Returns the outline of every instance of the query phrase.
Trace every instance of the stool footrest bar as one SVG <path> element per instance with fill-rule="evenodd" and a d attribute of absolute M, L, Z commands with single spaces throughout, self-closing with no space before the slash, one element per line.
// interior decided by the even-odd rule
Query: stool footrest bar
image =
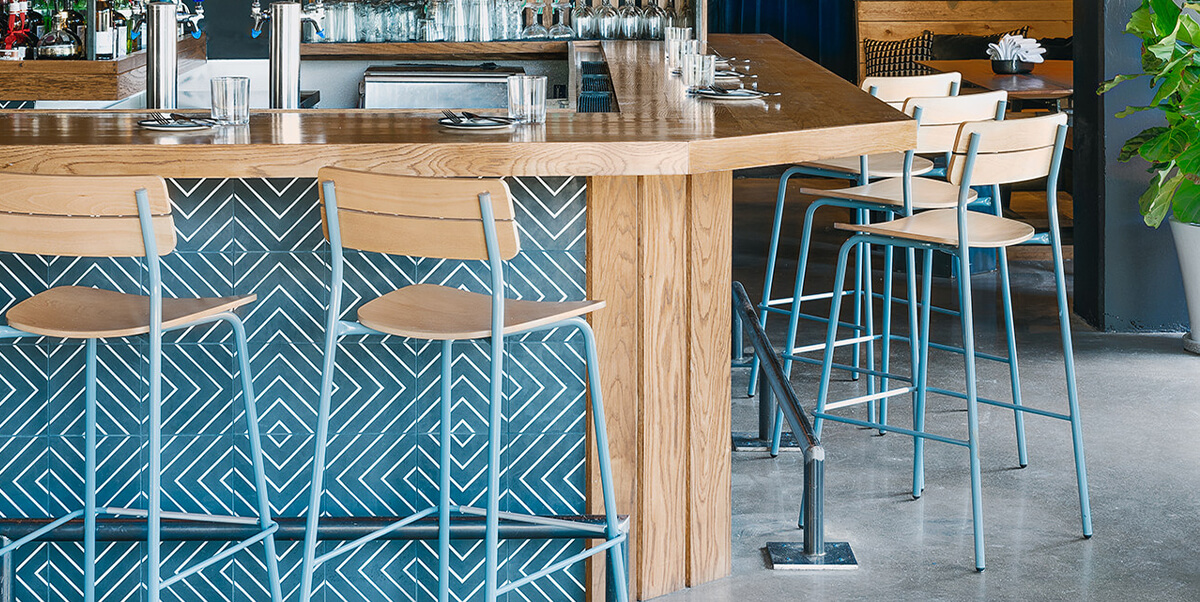
<path fill-rule="evenodd" d="M 169 520 L 183 520 L 229 524 L 246 525 L 260 525 L 260 519 L 256 517 L 249 517 L 222 515 L 212 515 L 197 513 L 190 513 L 165 511 L 160 513 L 161 518 Z M 99 513 L 117 516 L 129 516 L 143 518 L 148 517 L 148 511 L 141 509 L 107 507 L 99 509 Z"/>
<path fill-rule="evenodd" d="M 84 515 L 84 510 L 77 510 L 57 519 L 53 520 L 44 526 L 0 548 L 0 555 L 6 555 L 14 549 L 20 546 L 30 542 L 68 522 Z"/>
<path fill-rule="evenodd" d="M 606 525 L 581 525 L 576 522 L 555 518 L 501 511 L 496 514 L 500 519 L 504 519 L 531 524 L 550 526 L 570 527 L 592 531 L 603 537 L 606 532 Z M 456 510 L 465 515 L 486 517 L 486 509 L 467 506 L 460 506 Z"/>
<path fill-rule="evenodd" d="M 822 419 L 854 425 L 872 429 L 898 433 L 965 447 L 969 447 L 969 442 L 967 441 L 890 425 L 867 421 L 859 420 L 842 416 L 818 412 L 814 412 L 813 415 Z"/>
<path fill-rule="evenodd" d="M 1005 402 L 982 397 L 977 397 L 977 402 L 982 404 L 1035 414 L 1052 418 L 1069 421 L 1071 416 L 1054 412 L 1032 407 Z M 930 393 L 935 393 L 966 400 L 967 396 L 965 394 L 954 391 L 931 387 L 927 389 Z"/>
<path fill-rule="evenodd" d="M 842 408 L 877 400 L 910 393 L 915 391 L 915 387 L 902 387 L 902 388 L 879 392 L 830 403 L 826 403 L 826 410 L 830 410 Z"/>
<path fill-rule="evenodd" d="M 175 574 L 169 578 L 161 581 L 161 587 L 165 589 L 178 582 L 249 547 L 261 541 L 278 530 L 278 525 L 273 524 L 258 534 L 224 550 L 190 567 Z"/>
<path fill-rule="evenodd" d="M 626 534 L 622 534 L 601 544 L 587 549 L 566 559 L 557 562 L 532 574 L 497 588 L 497 594 L 501 594 L 515 589 L 533 581 L 607 550 L 615 545 L 623 543 L 626 539 Z"/>
<path fill-rule="evenodd" d="M 439 511 L 437 507 L 430 507 L 356 539 L 345 543 L 326 553 L 314 559 L 314 567 L 319 566 L 329 559 L 339 556 L 370 542 L 380 538 L 388 533 Z"/>

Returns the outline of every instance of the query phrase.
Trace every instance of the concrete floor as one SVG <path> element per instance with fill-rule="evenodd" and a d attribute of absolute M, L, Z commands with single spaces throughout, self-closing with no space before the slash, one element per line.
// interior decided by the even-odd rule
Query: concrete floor
<path fill-rule="evenodd" d="M 802 532 L 795 528 L 802 486 L 802 456 L 796 451 L 772 459 L 765 453 L 737 452 L 733 460 L 733 575 L 727 578 L 660 598 L 662 602 L 792 600 L 1200 600 L 1200 561 L 1194 549 L 1200 538 L 1200 393 L 1200 358 L 1182 352 L 1179 335 L 1098 333 L 1075 319 L 1074 337 L 1095 536 L 1082 539 L 1068 423 L 1036 416 L 1026 417 L 1030 466 L 1017 469 L 1012 412 L 981 405 L 981 439 L 987 572 L 975 572 L 966 449 L 933 442 L 927 444 L 927 489 L 920 501 L 910 498 L 912 440 L 899 434 L 881 435 L 845 424 L 827 423 L 822 439 L 827 451 L 826 539 L 850 542 L 861 566 L 856 571 L 770 571 L 764 549 L 767 541 L 802 541 Z M 1013 264 L 1019 355 L 1025 404 L 1066 412 L 1064 379 L 1053 296 L 1053 273 L 1041 250 L 1024 250 Z M 735 182 L 734 275 L 758 301 L 776 184 L 768 180 L 739 180 Z M 975 276 L 978 340 L 982 351 L 1003 350 L 1003 339 L 997 337 L 996 275 Z M 965 403 L 933 395 L 926 424 L 931 431 L 966 437 Z M 745 395 L 747 369 L 734 369 L 733 430 L 757 431 L 757 404 Z M 831 281 L 830 258 L 840 238 L 829 223 L 845 218 L 832 212 L 819 228 L 814 284 Z M 934 351 L 931 357 L 932 382 L 962 387 L 962 357 Z M 981 395 L 1009 399 L 1007 366 L 983 361 L 979 378 Z M 792 209 L 788 218 L 785 258 L 790 258 L 776 280 L 776 290 L 790 289 L 802 210 Z M 792 382 L 809 410 L 815 397 L 816 369 L 800 366 Z M 960 335 L 953 318 L 934 319 L 935 340 L 950 342 Z M 911 425 L 911 402 L 901 397 L 893 403 L 892 420 Z M 950 280 L 934 281 L 943 306 L 953 306 Z M 863 386 L 837 374 L 836 392 L 846 396 Z M 773 341 L 783 341 L 783 320 L 775 319 L 768 330 Z M 899 370 L 907 370 L 907 348 L 900 344 L 895 356 Z M 821 327 L 807 331 L 807 337 L 824 336 Z M 864 418 L 862 407 L 843 411 Z M 810 311 L 829 311 L 815 304 Z"/>

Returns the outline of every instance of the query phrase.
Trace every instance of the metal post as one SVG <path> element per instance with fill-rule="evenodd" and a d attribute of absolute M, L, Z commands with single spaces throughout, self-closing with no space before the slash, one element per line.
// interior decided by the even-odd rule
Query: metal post
<path fill-rule="evenodd" d="M 821 445 L 814 445 L 805 450 L 804 485 L 804 554 L 810 556 L 820 556 L 825 554 L 825 545 L 823 515 L 823 503 L 824 459 L 825 453 Z"/>
<path fill-rule="evenodd" d="M 297 2 L 274 2 L 269 7 L 270 21 L 269 61 L 270 79 L 270 107 L 278 109 L 299 109 L 300 73 L 301 12 L 301 5 Z"/>
<path fill-rule="evenodd" d="M 177 109 L 177 5 L 171 2 L 150 2 L 147 9 L 147 50 L 146 103 L 148 109 Z"/>
<path fill-rule="evenodd" d="M 13 582 L 15 578 L 13 563 L 13 553 L 9 552 L 8 554 L 4 554 L 0 563 L 0 601 L 5 602 L 12 602 L 14 593 Z M 0 545 L 6 546 L 12 542 L 11 538 L 5 537 L 0 537 Z"/>

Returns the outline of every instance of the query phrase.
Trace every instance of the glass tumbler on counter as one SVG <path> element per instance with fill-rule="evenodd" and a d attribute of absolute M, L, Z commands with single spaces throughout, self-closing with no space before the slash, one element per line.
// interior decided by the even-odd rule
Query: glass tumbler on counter
<path fill-rule="evenodd" d="M 212 78 L 210 82 L 211 98 L 211 118 L 221 124 L 226 125 L 240 125 L 249 123 L 249 101 L 250 81 L 248 77 L 234 76 Z"/>
<path fill-rule="evenodd" d="M 711 87 L 715 82 L 715 57 L 707 54 L 688 53 L 681 56 L 680 66 L 682 82 L 687 89 L 692 90 Z"/>
<path fill-rule="evenodd" d="M 546 92 L 547 76 L 512 75 L 507 78 L 509 116 L 522 124 L 530 124 L 541 123 L 545 122 L 547 96 Z"/>

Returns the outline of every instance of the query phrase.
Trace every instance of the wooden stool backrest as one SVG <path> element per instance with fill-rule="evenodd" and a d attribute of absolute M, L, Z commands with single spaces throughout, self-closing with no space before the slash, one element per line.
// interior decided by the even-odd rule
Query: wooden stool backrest
<path fill-rule="evenodd" d="M 904 106 L 904 113 L 913 116 L 919 106 L 921 112 L 916 153 L 950 153 L 955 147 L 960 127 L 966 122 L 993 120 L 1002 115 L 1007 102 L 1007 92 L 1002 91 L 991 92 L 961 96 L 918 97 L 907 99 Z"/>
<path fill-rule="evenodd" d="M 165 180 L 156 176 L 79 176 L 35 175 L 3 173 L 0 177 L 0 250 L 15 253 L 86 257 L 145 257 L 146 249 L 138 213 L 136 191 L 144 189 L 147 194 L 158 254 L 165 255 L 175 249 L 176 237 Z"/>
<path fill-rule="evenodd" d="M 488 260 L 479 195 L 490 194 L 501 258 L 510 259 L 520 251 L 511 195 L 507 186 L 501 179 L 453 178 L 433 178 L 393 175 L 326 167 L 318 171 L 318 183 L 333 181 L 335 190 L 341 244 L 346 248 L 400 255 L 452 259 Z M 325 189 L 321 185 L 323 227 L 328 240 L 328 222 L 325 218 Z"/>
<path fill-rule="evenodd" d="M 967 122 L 961 126 L 947 172 L 948 181 L 962 185 L 972 137 L 978 135 L 978 144 L 969 183 L 974 186 L 1015 183 L 1041 178 L 1050 173 L 1058 142 L 1059 128 L 1067 124 L 1067 116 L 1064 112 L 1037 117 L 994 121 Z"/>
<path fill-rule="evenodd" d="M 869 92 L 874 88 L 874 96 L 898 109 L 902 108 L 906 100 L 912 97 L 950 96 L 956 94 L 961 84 L 961 74 L 956 72 L 916 76 L 872 76 L 863 79 L 861 86 L 862 90 Z"/>

